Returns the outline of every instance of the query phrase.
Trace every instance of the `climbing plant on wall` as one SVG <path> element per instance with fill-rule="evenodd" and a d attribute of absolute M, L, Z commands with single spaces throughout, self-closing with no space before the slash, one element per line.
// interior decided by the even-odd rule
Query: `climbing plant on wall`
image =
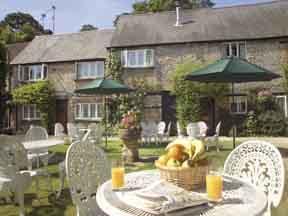
<path fill-rule="evenodd" d="M 41 81 L 30 84 L 26 84 L 17 88 L 12 91 L 13 102 L 16 104 L 21 104 L 19 105 L 28 104 L 35 104 L 39 110 L 41 114 L 41 119 L 42 125 L 48 129 L 51 129 L 54 122 L 55 114 L 55 98 L 54 89 L 52 85 L 49 81 Z"/>
<path fill-rule="evenodd" d="M 206 97 L 209 99 L 213 99 L 219 106 L 225 99 L 225 95 L 229 90 L 227 84 L 203 83 L 189 81 L 184 79 L 186 75 L 201 68 L 208 64 L 200 60 L 191 57 L 187 57 L 181 62 L 176 65 L 174 70 L 169 73 L 169 79 L 171 84 L 169 88 L 176 97 L 176 110 L 177 118 L 180 124 L 183 129 L 189 122 L 199 121 L 201 112 L 200 103 L 200 97 Z"/>
<path fill-rule="evenodd" d="M 123 68 L 121 64 L 121 59 L 120 52 L 119 52 L 112 50 L 109 53 L 109 55 L 105 63 L 106 73 L 106 77 L 110 77 L 115 80 L 122 81 Z"/>

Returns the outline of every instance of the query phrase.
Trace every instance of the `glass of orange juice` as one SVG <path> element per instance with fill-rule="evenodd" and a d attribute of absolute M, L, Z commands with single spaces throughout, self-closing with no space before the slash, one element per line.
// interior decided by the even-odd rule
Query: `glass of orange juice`
<path fill-rule="evenodd" d="M 221 173 L 217 172 L 210 171 L 208 175 L 206 177 L 206 188 L 207 192 L 208 200 L 214 202 L 220 202 L 222 199 L 223 181 Z"/>
<path fill-rule="evenodd" d="M 116 190 L 124 187 L 125 181 L 125 169 L 122 161 L 120 160 L 116 160 L 112 161 L 111 175 L 112 177 L 112 189 L 116 189 Z"/>

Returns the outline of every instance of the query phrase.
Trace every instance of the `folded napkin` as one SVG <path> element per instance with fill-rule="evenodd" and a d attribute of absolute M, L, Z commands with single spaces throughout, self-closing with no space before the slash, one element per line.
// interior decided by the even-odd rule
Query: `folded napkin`
<path fill-rule="evenodd" d="M 176 211 L 187 208 L 195 207 L 199 210 L 200 206 L 204 207 L 208 204 L 208 200 L 203 195 L 196 192 L 190 192 L 183 189 L 165 181 L 161 180 L 156 182 L 145 188 L 135 191 L 128 192 L 122 195 L 122 200 L 129 205 L 142 210 L 156 215 L 160 215 L 164 213 L 171 213 L 171 216 L 174 211 Z M 176 215 L 181 215 L 178 211 Z"/>

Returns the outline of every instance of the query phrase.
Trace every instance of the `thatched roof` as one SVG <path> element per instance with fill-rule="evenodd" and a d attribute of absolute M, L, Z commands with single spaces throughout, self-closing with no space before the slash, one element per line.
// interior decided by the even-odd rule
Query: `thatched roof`
<path fill-rule="evenodd" d="M 15 58 L 11 62 L 11 64 L 23 64 L 38 63 L 59 62 L 81 60 L 98 59 L 102 59 L 106 58 L 107 54 L 106 46 L 109 46 L 113 32 L 113 30 L 95 30 L 91 31 L 88 31 L 76 33 L 53 35 L 38 36 L 33 39 L 25 49 Z"/>
<path fill-rule="evenodd" d="M 176 19 L 176 15 L 175 11 L 156 13 L 129 15 L 123 15 L 118 18 L 117 23 L 117 27 L 111 42 L 111 47 L 123 47 L 147 45 L 154 45 L 165 44 L 197 42 L 222 41 L 258 39 L 284 37 L 288 37 L 288 27 L 287 23 L 288 17 L 288 0 L 279 0 L 274 2 L 262 3 L 247 5 L 218 8 L 210 8 L 186 10 L 182 11 L 182 27 L 175 27 Z"/>

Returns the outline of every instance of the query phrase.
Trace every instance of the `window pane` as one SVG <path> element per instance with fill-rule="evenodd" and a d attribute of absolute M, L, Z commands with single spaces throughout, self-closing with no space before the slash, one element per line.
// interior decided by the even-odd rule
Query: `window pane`
<path fill-rule="evenodd" d="M 146 50 L 146 60 L 145 64 L 148 66 L 152 66 L 153 62 L 153 51 L 151 50 Z"/>
<path fill-rule="evenodd" d="M 28 119 L 29 118 L 28 107 L 27 105 L 23 105 L 23 119 Z"/>
<path fill-rule="evenodd" d="M 91 118 L 95 118 L 96 116 L 96 104 L 90 104 L 90 116 Z"/>
<path fill-rule="evenodd" d="M 225 47 L 226 45 L 226 56 L 224 57 L 230 57 L 231 56 L 230 49 L 230 44 L 226 44 Z"/>
<path fill-rule="evenodd" d="M 231 52 L 232 56 L 238 56 L 237 51 L 237 44 L 232 44 L 231 47 L 232 51 L 231 49 L 232 53 Z"/>
<path fill-rule="evenodd" d="M 104 76 L 104 62 L 98 62 L 97 65 L 97 78 L 103 78 Z"/>
<path fill-rule="evenodd" d="M 136 52 L 134 51 L 128 51 L 128 65 L 131 66 L 135 66 L 136 64 Z"/>
<path fill-rule="evenodd" d="M 104 107 L 103 103 L 98 103 L 97 106 L 97 118 L 102 118 L 104 115 Z"/>
<path fill-rule="evenodd" d="M 35 117 L 36 119 L 40 119 L 40 113 L 39 108 L 38 110 L 36 105 L 35 107 L 35 112 L 36 110 Z"/>
<path fill-rule="evenodd" d="M 88 118 L 89 116 L 89 104 L 82 104 L 82 117 L 84 118 Z"/>
<path fill-rule="evenodd" d="M 48 74 L 48 67 L 49 66 L 45 65 L 43 67 L 43 79 L 46 79 Z"/>
<path fill-rule="evenodd" d="M 22 78 L 24 81 L 28 81 L 29 79 L 29 67 L 28 66 L 24 66 L 23 69 L 22 74 L 23 72 L 22 77 Z"/>
<path fill-rule="evenodd" d="M 126 61 L 127 51 L 125 50 L 123 51 L 121 51 L 121 62 L 123 66 L 126 66 Z"/>
<path fill-rule="evenodd" d="M 138 56 L 137 54 L 137 61 L 138 59 L 137 65 L 142 66 L 144 66 L 144 52 L 146 51 L 142 50 L 138 50 L 137 52 Z"/>
<path fill-rule="evenodd" d="M 89 76 L 92 77 L 96 77 L 97 75 L 97 63 L 96 62 L 92 62 L 88 64 L 90 65 L 90 67 Z"/>
<path fill-rule="evenodd" d="M 245 43 L 240 43 L 239 46 L 239 57 L 244 58 L 246 58 L 246 52 Z"/>
<path fill-rule="evenodd" d="M 89 64 L 85 63 L 79 63 L 78 66 L 78 77 L 80 78 L 84 78 L 88 76 L 89 66 Z"/>

